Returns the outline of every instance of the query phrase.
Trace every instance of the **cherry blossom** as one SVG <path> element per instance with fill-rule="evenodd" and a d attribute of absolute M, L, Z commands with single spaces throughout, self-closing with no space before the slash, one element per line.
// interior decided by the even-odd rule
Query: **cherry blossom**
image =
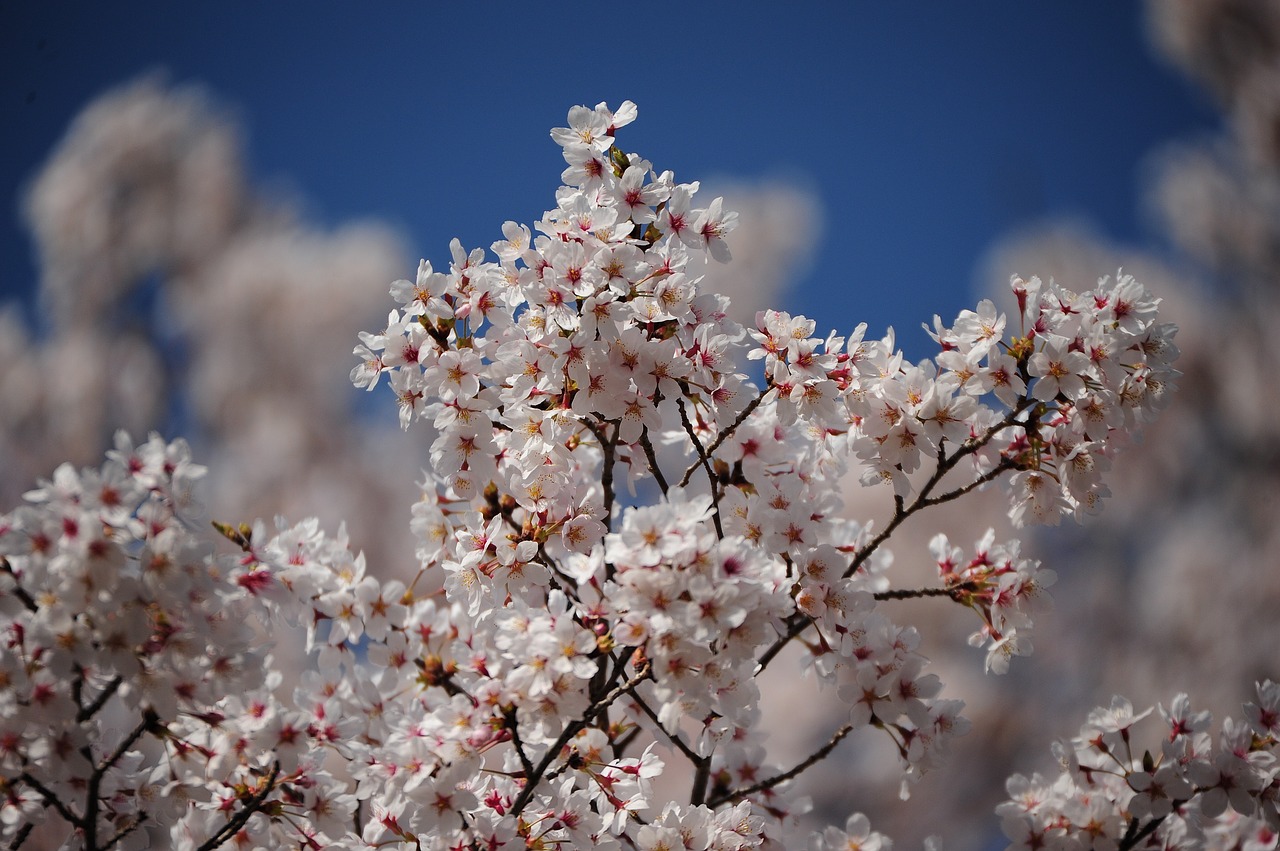
<path fill-rule="evenodd" d="M 1123 272 L 1085 293 L 1014 277 L 1015 320 L 986 300 L 948 326 L 934 317 L 938 358 L 909 361 L 892 333 L 818 336 L 814 319 L 761 310 L 751 331 L 729 319 L 725 298 L 701 290 L 698 263 L 727 261 L 737 215 L 617 145 L 616 134 L 638 114 L 632 103 L 575 108 L 553 135 L 567 164 L 553 208 L 531 226 L 507 222 L 491 253 L 452 241 L 447 273 L 423 261 L 414 282 L 396 281 L 385 327 L 360 335 L 351 383 L 373 390 L 386 375 L 402 428 L 419 430 L 430 466 L 411 516 L 420 568 L 413 580 L 387 580 L 350 547 L 345 527 L 326 533 L 315 520 L 213 524 L 222 539 L 201 534 L 193 483 L 204 474 L 181 441 L 120 439 L 101 470 L 61 468 L 0 523 L 0 616 L 8 651 L 0 677 L 0 838 L 20 846 L 40 819 L 58 820 L 83 848 L 146 847 L 160 836 L 176 847 L 491 848 L 888 848 L 865 815 L 813 835 L 801 822 L 810 805 L 791 782 L 853 734 L 879 735 L 899 761 L 904 785 L 937 768 L 970 724 L 920 651 L 921 627 L 895 621 L 895 600 L 938 597 L 973 610 L 990 672 L 1031 651 L 1029 636 L 1055 575 L 988 532 L 967 557 L 944 537 L 933 538 L 938 584 L 895 588 L 887 541 L 907 519 L 999 480 L 1007 481 L 1012 519 L 1053 523 L 1098 509 L 1107 459 L 1163 405 L 1176 377 L 1174 327 L 1158 322 L 1158 300 Z M 1018 802 L 1000 812 L 1016 845 L 1068 836 L 1068 810 L 1086 833 L 1122 844 L 1175 835 L 1184 794 L 1223 832 L 1228 807 L 1253 829 L 1274 815 L 1276 690 L 1266 683 L 1245 723 L 1223 727 L 1222 748 L 1211 760 L 1198 717 L 1175 701 L 1171 739 L 1159 758 L 1130 752 L 1130 729 L 1145 717 L 1121 700 L 1089 719 L 1063 782 L 1017 781 Z M 842 722 L 805 758 L 784 764 L 769 752 L 761 725 L 759 676 L 788 648 L 842 707 Z M 281 621 L 302 627 L 311 669 L 290 692 L 274 667 L 270 635 Z M 839 483 L 848 474 L 879 487 L 893 512 L 883 527 L 846 518 Z M 1100 777 L 1121 810 L 1075 793 Z M 666 799 L 658 784 L 685 770 L 684 797 Z M 762 360 L 759 385 L 738 365 Z"/>

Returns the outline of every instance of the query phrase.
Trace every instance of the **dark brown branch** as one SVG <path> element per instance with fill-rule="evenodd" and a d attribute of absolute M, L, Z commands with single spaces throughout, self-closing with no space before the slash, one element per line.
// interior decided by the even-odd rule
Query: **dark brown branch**
<path fill-rule="evenodd" d="M 879 601 L 890 600 L 900 600 L 933 597 L 954 597 L 957 588 L 925 588 L 921 589 L 897 589 L 873 593 L 874 598 Z"/>
<path fill-rule="evenodd" d="M 545 775 L 550 766 L 559 756 L 560 752 L 569 741 L 592 722 L 596 716 L 624 694 L 630 692 L 643 681 L 651 676 L 651 671 L 647 665 L 629 680 L 615 688 L 595 703 L 579 718 L 566 725 L 565 729 L 544 755 L 532 774 L 527 777 L 524 787 L 512 805 L 511 811 L 513 815 L 518 816 L 532 799 L 537 787 Z M 615 676 L 623 670 L 625 659 L 617 667 Z M 635 649 L 629 648 L 628 657 Z"/>
<path fill-rule="evenodd" d="M 690 748 L 677 733 L 669 733 L 661 723 L 656 713 L 639 694 L 633 694 L 632 696 L 636 703 L 662 733 L 690 762 L 696 766 L 704 759 Z"/>
<path fill-rule="evenodd" d="M 710 775 L 710 756 L 700 756 L 676 733 L 669 732 L 663 725 L 654 711 L 639 694 L 631 695 L 638 706 L 670 743 L 676 747 L 695 768 L 695 774 L 690 796 L 690 803 L 696 806 L 705 802 L 706 790 Z"/>
<path fill-rule="evenodd" d="M 525 752 L 523 743 L 520 738 L 516 713 L 516 709 L 513 707 L 504 711 L 507 728 L 510 732 L 512 737 L 512 742 L 526 776 L 532 776 L 534 769 L 532 763 Z"/>
<path fill-rule="evenodd" d="M 155 728 L 159 719 L 153 709 L 145 709 L 142 719 L 128 735 L 121 741 L 113 752 L 95 767 L 88 780 L 85 798 L 85 811 L 79 826 L 84 835 L 84 843 L 87 851 L 100 851 L 97 839 L 97 824 L 101 784 L 106 775 L 129 750 L 144 733 Z M 92 755 L 87 747 L 81 750 L 92 765 Z"/>
<path fill-rule="evenodd" d="M 124 839 L 143 825 L 148 818 L 147 813 L 142 812 L 134 822 L 118 831 L 116 835 L 103 846 L 103 851 L 107 851 L 118 844 Z"/>
<path fill-rule="evenodd" d="M 1162 816 L 1149 822 L 1139 830 L 1138 828 L 1139 820 L 1135 817 L 1131 822 L 1126 833 L 1118 847 L 1119 851 L 1130 851 L 1135 848 L 1147 837 L 1156 830 L 1166 817 Z"/>
<path fill-rule="evenodd" d="M 835 733 L 830 741 L 823 745 L 820 749 L 790 770 L 745 788 L 726 793 L 710 801 L 708 805 L 713 809 L 729 801 L 770 789 L 797 776 L 830 754 L 835 748 L 854 728 L 852 724 L 845 724 Z"/>
<path fill-rule="evenodd" d="M 10 564 L 6 558 L 0 557 L 0 572 L 8 573 L 14 580 L 14 585 L 12 592 L 19 600 L 27 610 L 34 613 L 38 611 L 38 606 L 35 601 L 28 592 L 17 583 L 18 579 Z"/>
<path fill-rule="evenodd" d="M 619 430 L 615 427 L 612 438 L 606 438 L 601 426 L 585 418 L 580 421 L 587 428 L 600 444 L 603 458 L 602 465 L 601 481 L 603 492 L 603 505 L 604 517 L 603 522 L 607 531 L 612 531 L 612 510 L 615 498 L 613 485 L 616 445 L 619 438 Z"/>
<path fill-rule="evenodd" d="M 1013 459 L 1005 458 L 989 471 L 968 484 L 940 496 L 921 500 L 919 506 L 921 508 L 930 507 L 948 502 L 966 494 L 997 478 L 1005 472 L 1017 468 L 1018 464 Z"/>
<path fill-rule="evenodd" d="M 239 812 L 218 831 L 197 849 L 197 851 L 213 851 L 241 830 L 253 815 L 260 811 L 266 800 L 275 789 L 281 766 L 279 761 L 275 761 L 269 774 L 261 790 L 246 802 L 243 809 Z"/>
<path fill-rule="evenodd" d="M 123 683 L 122 677 L 118 675 L 107 684 L 93 701 L 87 706 L 80 707 L 77 712 L 76 721 L 82 723 L 88 720 L 101 710 Z"/>
<path fill-rule="evenodd" d="M 635 726 L 611 745 L 615 759 L 623 758 L 627 750 L 635 741 L 639 736 L 641 732 L 641 727 Z"/>
<path fill-rule="evenodd" d="M 719 495 L 716 477 L 710 463 L 709 457 L 697 436 L 688 417 L 683 398 L 677 399 L 677 405 L 683 427 L 693 443 L 699 457 L 702 466 L 707 474 L 710 493 L 713 505 L 713 521 L 717 534 L 718 539 L 723 539 L 724 535 L 720 516 L 719 503 Z"/>
<path fill-rule="evenodd" d="M 1025 397 L 999 422 L 991 426 L 980 436 L 967 442 L 950 456 L 941 457 L 934 472 L 923 486 L 910 506 L 906 506 L 900 497 L 895 496 L 895 513 L 884 529 L 865 546 L 860 549 L 842 575 L 847 578 L 855 574 L 866 561 L 903 522 L 918 511 L 952 500 L 1016 467 L 1018 463 L 1010 459 L 1004 459 L 992 469 L 973 482 L 939 497 L 928 496 L 938 484 L 962 459 L 975 453 L 1006 428 L 1015 427 L 1030 428 L 1032 424 L 1019 422 L 1017 418 L 1035 402 Z M 789 618 L 784 632 L 762 655 L 757 673 L 764 670 L 783 648 L 805 630 L 813 620 L 798 611 Z"/>
<path fill-rule="evenodd" d="M 707 789 L 710 779 L 710 757 L 704 757 L 696 763 L 695 774 L 690 794 L 690 805 L 695 806 L 703 805 L 706 799 Z"/>
<path fill-rule="evenodd" d="M 12 841 L 9 846 L 9 851 L 17 851 L 25 842 L 35 827 L 35 822 L 26 822 L 19 830 Z"/>
<path fill-rule="evenodd" d="M 648 429 L 642 427 L 640 441 L 643 448 L 651 471 L 663 495 L 667 495 L 669 487 L 660 469 L 656 458 L 656 454 L 649 435 Z"/>
<path fill-rule="evenodd" d="M 49 805 L 64 819 L 75 827 L 81 827 L 83 819 L 75 814 L 61 799 L 28 772 L 24 772 L 17 778 L 37 791 L 48 807 Z"/>
<path fill-rule="evenodd" d="M 1010 427 L 1022 427 L 1026 432 L 1037 426 L 1036 416 L 1031 417 L 1030 422 L 1020 422 L 1017 418 L 1034 405 L 1037 401 L 1023 396 L 1001 421 L 991 426 L 980 436 L 965 443 L 950 457 L 940 461 L 934 473 L 922 488 L 913 506 L 918 505 L 926 506 L 937 503 L 929 503 L 928 496 L 940 482 L 961 460 L 974 454 L 985 446 L 1000 432 Z"/>
<path fill-rule="evenodd" d="M 95 775 L 103 775 L 112 768 L 144 733 L 155 729 L 160 719 L 153 709 L 148 708 L 144 712 L 143 717 L 139 723 L 117 747 L 114 752 L 95 769 Z M 91 777 L 90 784 L 94 783 Z"/>
<path fill-rule="evenodd" d="M 770 391 L 766 389 L 750 402 L 732 423 L 719 432 L 716 438 L 705 450 L 707 456 L 712 456 L 720 446 L 755 410 L 764 400 Z M 687 485 L 693 474 L 700 467 L 700 462 L 692 465 L 685 472 L 679 484 L 682 487 Z"/>

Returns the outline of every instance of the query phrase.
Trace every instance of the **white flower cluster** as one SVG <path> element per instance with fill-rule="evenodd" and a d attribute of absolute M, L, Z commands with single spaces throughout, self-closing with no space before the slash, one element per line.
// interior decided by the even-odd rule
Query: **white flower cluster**
<path fill-rule="evenodd" d="M 1156 322 L 1158 302 L 1131 276 L 1119 274 L 1115 280 L 1104 277 L 1093 291 L 1075 293 L 1055 284 L 1015 277 L 1010 282 L 1021 312 L 1018 335 L 1003 340 L 1007 320 L 988 299 L 961 314 L 950 329 L 937 316 L 928 331 L 943 349 L 937 358 L 911 365 L 895 347 L 893 331 L 879 341 L 864 341 L 865 323 L 849 337 L 814 338 L 814 321 L 774 311 L 763 312 L 752 335 L 760 344 L 748 356 L 763 360 L 783 418 L 798 417 L 829 434 L 847 433 L 849 449 L 865 466 L 863 483 L 891 482 L 899 500 L 915 493 L 909 475 L 936 461 L 935 475 L 922 490 L 923 499 L 961 457 L 971 455 L 975 470 L 967 485 L 980 484 L 1013 469 L 1011 517 L 1017 526 L 1027 521 L 1056 524 L 1062 515 L 1094 512 L 1108 491 L 1101 479 L 1115 440 L 1152 416 L 1163 405 L 1177 372 L 1171 367 L 1178 353 L 1172 342 L 1176 327 Z"/>
<path fill-rule="evenodd" d="M 421 571 L 411 583 L 377 580 L 339 534 L 328 538 L 315 522 L 218 526 L 240 552 L 216 556 L 182 521 L 190 468 L 180 444 L 121 445 L 101 473 L 62 471 L 2 526 L 0 614 L 12 647 L 0 683 L 0 837 L 18 845 L 51 812 L 90 848 L 145 847 L 158 829 L 178 848 L 303 847 L 746 849 L 799 847 L 798 818 L 807 807 L 790 782 L 856 730 L 875 727 L 890 738 L 909 779 L 936 765 L 967 724 L 920 653 L 917 629 L 895 624 L 879 603 L 909 597 L 943 596 L 977 611 L 992 671 L 1030 649 L 1024 635 L 1053 576 L 987 536 L 970 562 L 938 538 L 940 588 L 891 589 L 885 541 L 907 517 L 1011 473 L 1016 514 L 1045 520 L 1091 508 L 1104 490 L 1095 475 L 1113 437 L 1147 417 L 1172 377 L 1172 329 L 1155 323 L 1155 301 L 1127 276 L 1084 295 L 1017 281 L 1022 331 L 1004 341 L 1004 319 L 988 301 L 935 332 L 940 358 L 909 367 L 892 342 L 812 338 L 813 321 L 762 312 L 751 356 L 765 359 L 765 388 L 735 370 L 748 336 L 685 270 L 699 253 L 726 261 L 734 214 L 692 205 L 697 189 L 616 146 L 613 134 L 636 116 L 631 103 L 571 110 L 568 127 L 552 131 L 568 162 L 556 207 L 531 229 L 509 222 L 492 261 L 455 243 L 448 273 L 422 263 L 415 281 L 396 281 L 386 329 L 362 336 L 352 381 L 372 389 L 386 371 L 405 426 L 424 418 L 435 426 L 424 498 L 413 509 Z M 805 666 L 847 705 L 847 722 L 819 750 L 788 768 L 768 761 L 755 678 L 791 644 L 803 646 Z M 895 514 L 882 531 L 843 519 L 838 483 L 852 459 L 895 490 Z M 305 626 L 315 667 L 289 695 L 257 635 L 281 621 Z M 814 848 L 889 846 L 862 815 L 812 838 Z M 654 782 L 670 760 L 687 761 L 692 777 L 687 803 L 659 803 Z M 444 589 L 429 588 L 428 570 L 442 569 Z"/>
<path fill-rule="evenodd" d="M 1117 695 L 1109 707 L 1094 709 L 1075 740 L 1054 746 L 1063 771 L 1057 778 L 1013 776 L 1008 783 L 1009 801 L 997 807 L 1013 849 L 1161 849 L 1169 851 L 1208 849 L 1266 851 L 1280 847 L 1280 684 L 1268 681 L 1257 684 L 1257 703 L 1245 704 L 1243 722 L 1225 718 L 1215 747 L 1209 731 L 1210 713 L 1193 711 L 1185 693 L 1175 697 L 1168 708 L 1158 707 L 1168 730 L 1154 751 L 1137 745 L 1133 729 L 1153 712 L 1151 708 L 1135 714 L 1129 701 Z"/>
<path fill-rule="evenodd" d="M 246 589 L 222 576 L 208 540 L 192 531 L 191 484 L 206 471 L 191 462 L 185 442 L 167 444 L 156 436 L 136 448 L 122 433 L 103 468 L 78 473 L 66 464 L 27 497 L 28 503 L 0 520 L 0 718 L 0 837 L 15 847 L 47 816 L 61 817 L 85 848 L 147 847 L 149 828 L 200 820 L 201 843 L 227 826 L 231 806 L 258 795 L 280 799 L 283 783 L 302 774 L 287 752 L 269 692 L 271 662 L 252 626 L 263 623 L 262 613 Z M 316 776 L 313 783 L 295 788 L 288 807 L 312 808 L 325 780 Z"/>
<path fill-rule="evenodd" d="M 977 646 L 986 645 L 988 650 L 986 665 L 988 671 L 1006 673 L 1011 656 L 1030 655 L 1032 648 L 1024 630 L 1032 625 L 1034 617 L 1047 609 L 1050 603 L 1046 589 L 1054 584 L 1057 578 L 1054 571 L 1041 567 L 1040 562 L 1019 558 L 1020 547 L 1017 541 L 994 545 L 994 530 L 989 530 L 976 544 L 973 558 L 966 563 L 959 548 L 951 546 L 945 535 L 937 535 L 930 542 L 930 549 L 937 561 L 940 578 L 955 600 L 975 610 L 983 620 L 983 627 L 970 637 L 970 644 Z"/>

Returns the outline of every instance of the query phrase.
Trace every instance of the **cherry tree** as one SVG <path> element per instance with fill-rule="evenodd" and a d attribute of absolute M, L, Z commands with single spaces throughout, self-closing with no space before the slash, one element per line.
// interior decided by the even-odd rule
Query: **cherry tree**
<path fill-rule="evenodd" d="M 389 386 L 402 427 L 420 431 L 431 463 L 412 513 L 419 575 L 380 581 L 341 529 L 325 531 L 317 521 L 203 522 L 194 484 L 204 473 L 183 442 L 120 436 L 101 469 L 61 467 L 0 522 L 0 615 L 6 647 L 0 671 L 0 833 L 12 848 L 49 834 L 71 847 L 587 848 L 887 848 L 871 813 L 813 832 L 792 782 L 850 736 L 873 729 L 899 757 L 904 788 L 940 764 L 969 723 L 919 651 L 920 630 L 894 620 L 895 601 L 922 597 L 970 608 L 986 670 L 995 675 L 1026 654 L 1055 574 L 975 523 L 972 548 L 933 537 L 938 580 L 927 588 L 895 585 L 888 542 L 906 520 L 999 482 L 1015 524 L 1052 524 L 1101 510 L 1110 458 L 1165 405 L 1176 377 L 1174 327 L 1159 320 L 1159 300 L 1122 270 L 1085 293 L 1015 275 L 1009 314 L 988 300 L 930 327 L 939 355 L 912 364 L 892 335 L 826 332 L 806 317 L 762 310 L 748 329 L 729 319 L 727 299 L 700 287 L 702 262 L 729 262 L 737 215 L 618 144 L 637 107 L 575 107 L 552 134 L 566 161 L 554 207 L 532 226 L 507 221 L 490 253 L 453 243 L 447 272 L 422 261 L 414 279 L 395 281 L 386 326 L 361 335 L 351 381 L 370 390 Z M 1060 746 L 1062 776 L 1012 779 L 1000 816 L 1014 847 L 1184 848 L 1276 843 L 1280 687 L 1262 682 L 1242 721 L 1225 720 L 1215 748 L 1206 718 L 1181 695 L 1160 710 L 1169 734 L 1143 749 L 1130 732 L 1145 717 L 1120 697 L 1091 716 L 1077 741 Z M 788 648 L 845 709 L 822 747 L 785 765 L 770 757 L 760 718 L 758 677 Z M 281 624 L 305 629 L 312 668 L 290 687 L 273 662 L 269 634 Z M 882 526 L 846 516 L 839 482 L 851 473 L 894 505 Z"/>

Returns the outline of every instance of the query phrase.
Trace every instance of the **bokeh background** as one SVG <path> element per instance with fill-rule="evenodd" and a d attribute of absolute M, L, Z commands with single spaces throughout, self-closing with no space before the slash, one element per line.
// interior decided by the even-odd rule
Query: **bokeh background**
<path fill-rule="evenodd" d="M 746 320 L 766 304 L 808 314 L 844 333 L 863 320 L 877 334 L 893 324 L 911 357 L 932 354 L 920 324 L 1000 291 L 1012 273 L 1052 277 L 1077 290 L 1122 266 L 1164 296 L 1184 352 L 1182 389 L 1155 433 L 1116 461 L 1111 505 L 1088 524 L 1027 534 L 1027 546 L 1060 573 L 1057 612 L 1038 626 L 1035 655 L 999 681 L 981 674 L 981 655 L 963 645 L 974 623 L 938 603 L 901 612 L 923 626 L 931 655 L 976 722 L 951 768 L 926 777 L 904 806 L 883 741 L 846 744 L 809 781 L 819 823 L 861 808 L 906 848 L 939 833 L 950 850 L 1003 847 L 992 811 L 1007 773 L 1045 766 L 1050 738 L 1072 734 L 1089 708 L 1119 690 L 1146 704 L 1185 690 L 1221 714 L 1247 697 L 1254 678 L 1280 678 L 1280 413 L 1277 275 L 1280 270 L 1280 4 L 1265 0 L 1078 0 L 1069 4 L 931 3 L 692 4 L 336 4 L 0 3 L 0 495 L 6 508 L 59 461 L 96 462 L 116 427 L 186 434 L 211 468 L 210 514 L 230 522 L 278 513 L 349 522 L 354 542 L 386 578 L 416 569 L 407 523 L 427 445 L 422 433 L 399 434 L 389 395 L 364 398 L 346 384 L 356 332 L 383 324 L 390 280 L 411 275 L 420 256 L 447 265 L 449 238 L 488 247 L 505 219 L 531 223 L 551 204 L 563 161 L 547 134 L 573 104 L 635 100 L 641 113 L 621 141 L 742 212 L 732 264 L 714 276 Z M 906 527 L 895 568 L 903 585 L 931 578 L 923 541 L 940 529 L 967 545 L 1004 512 L 996 491 Z M 768 705 L 782 764 L 822 743 L 839 722 L 825 705 L 777 688 Z M 886 495 L 850 487 L 850 512 L 883 516 Z"/>

